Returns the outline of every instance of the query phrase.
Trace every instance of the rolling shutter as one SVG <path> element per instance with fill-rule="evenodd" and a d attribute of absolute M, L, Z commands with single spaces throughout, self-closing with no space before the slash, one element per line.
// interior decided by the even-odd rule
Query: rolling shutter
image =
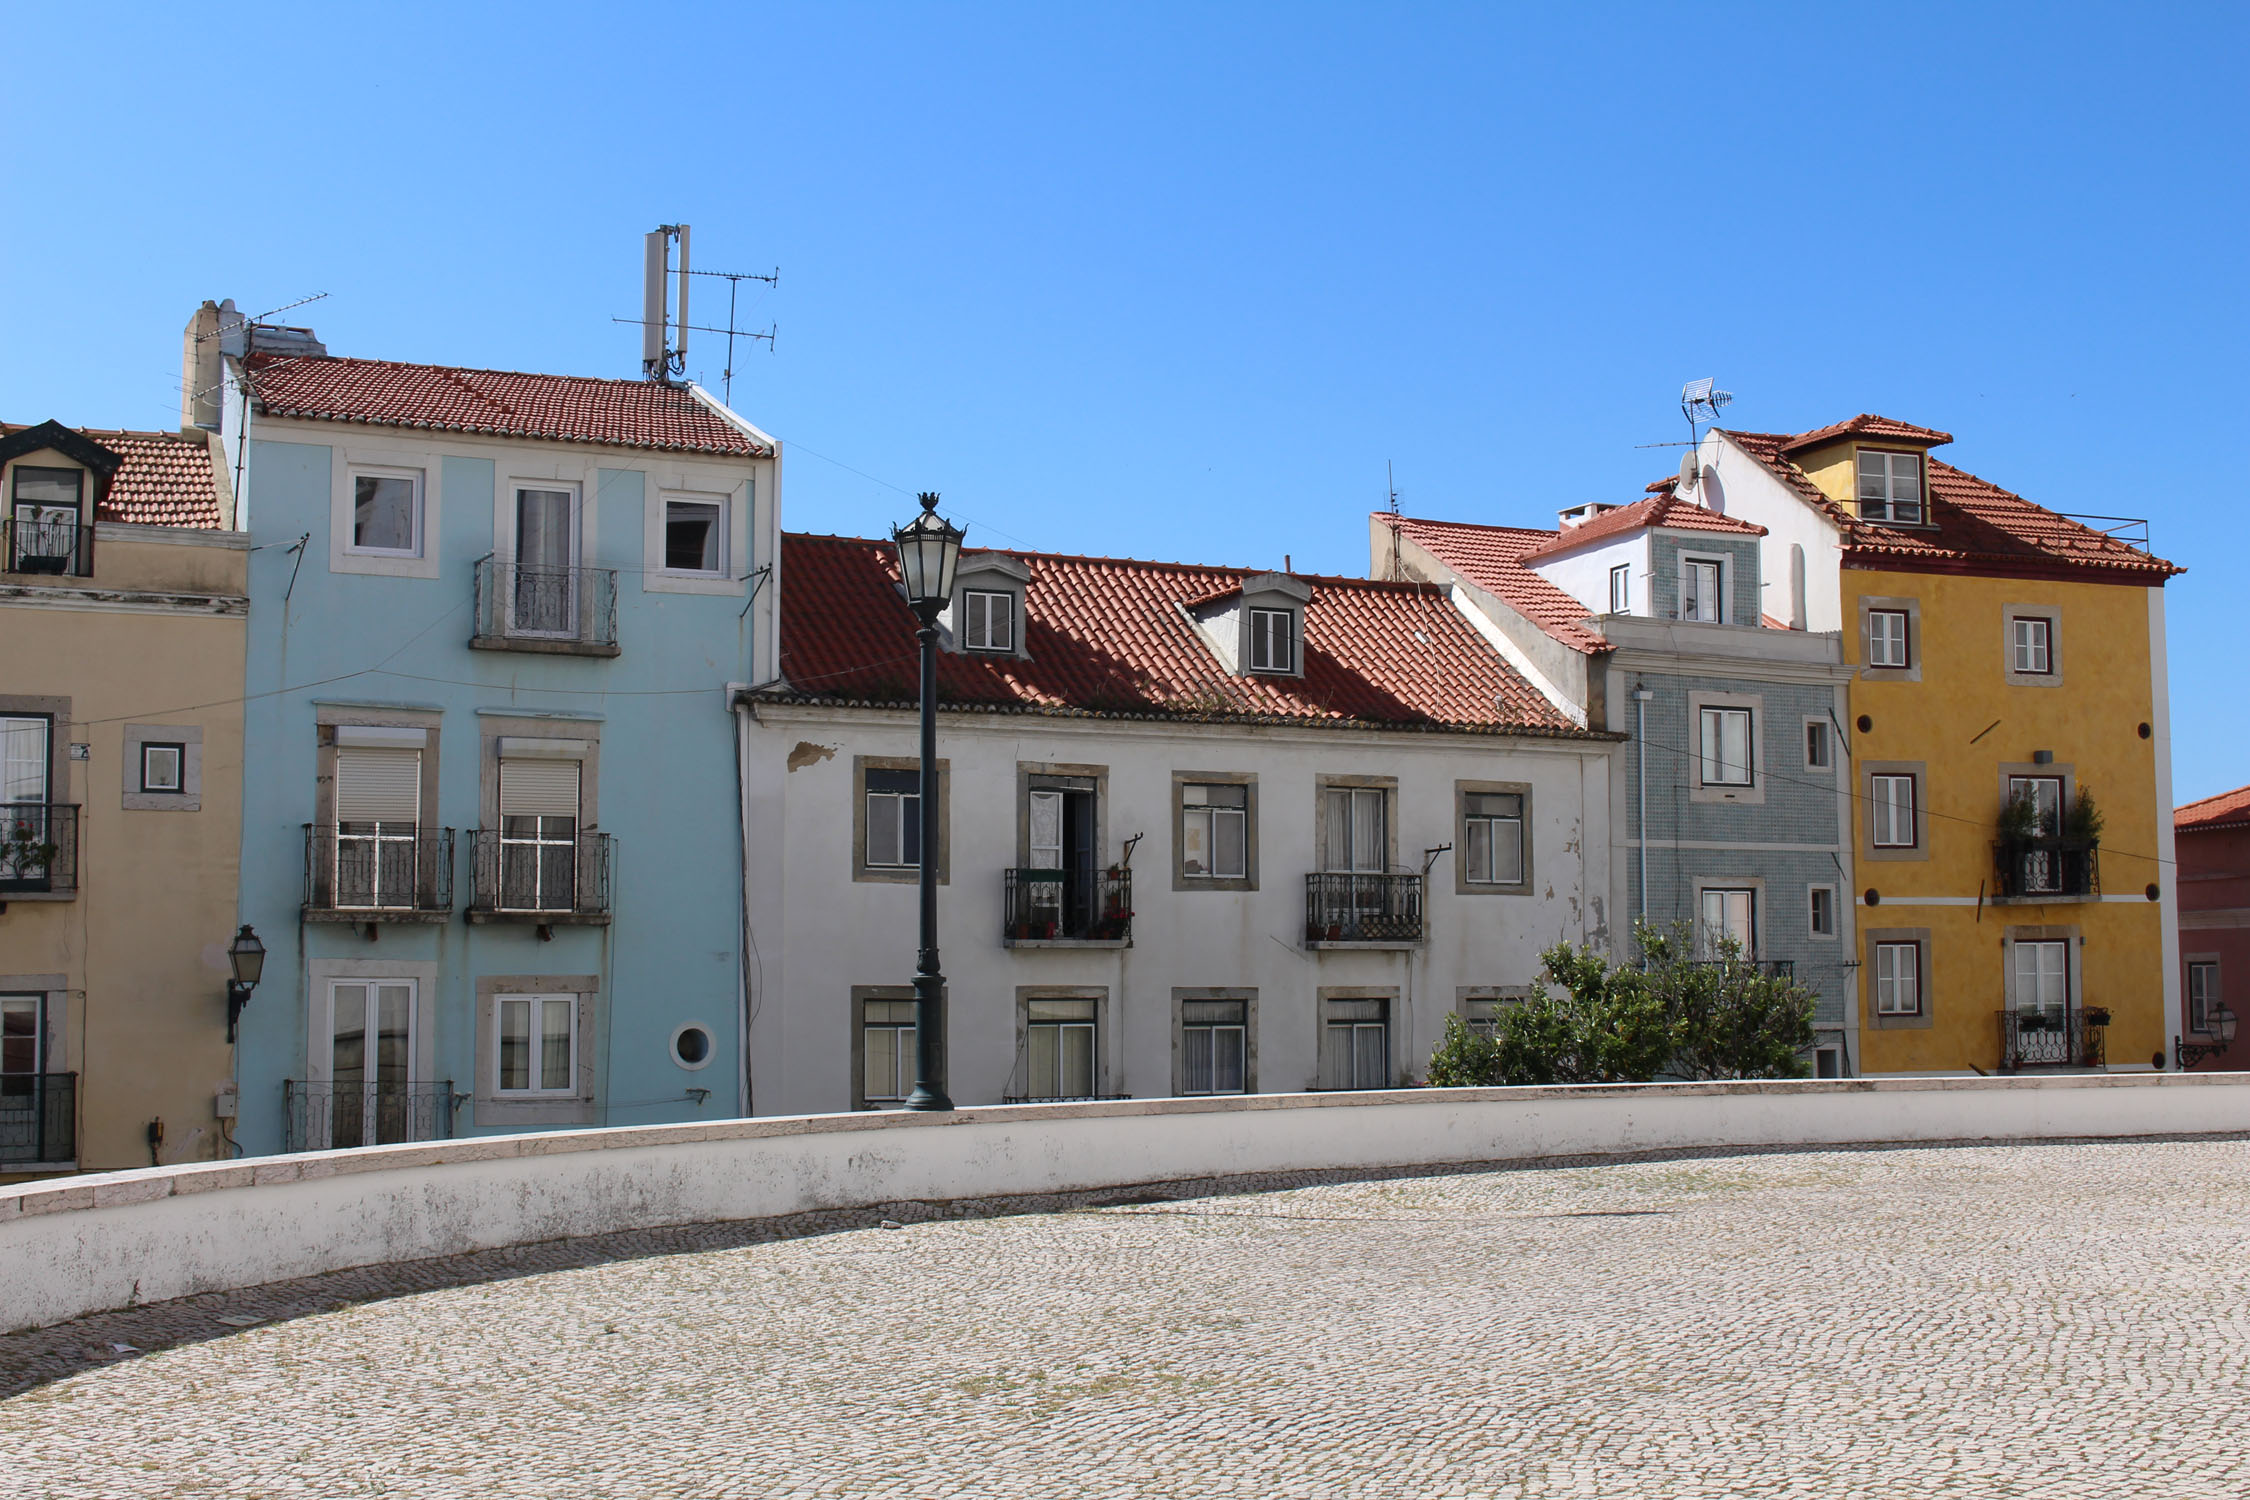
<path fill-rule="evenodd" d="M 579 814 L 579 790 L 580 762 L 573 760 L 543 759 L 502 759 L 500 766 L 499 810 L 502 816 L 542 816 L 576 818 Z"/>
<path fill-rule="evenodd" d="M 416 823 L 419 819 L 419 775 L 421 754 L 420 750 L 352 747 L 337 749 L 335 815 L 338 822 Z"/>

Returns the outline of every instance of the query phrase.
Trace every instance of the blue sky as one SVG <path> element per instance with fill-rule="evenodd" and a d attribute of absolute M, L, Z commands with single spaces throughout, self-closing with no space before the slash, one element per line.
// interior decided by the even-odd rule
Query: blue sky
<path fill-rule="evenodd" d="M 1680 382 L 1707 374 L 1738 394 L 1736 426 L 1794 431 L 1869 409 L 1955 432 L 1951 460 L 2061 510 L 2150 516 L 2157 549 L 2194 568 L 2169 589 L 2179 798 L 2250 781 L 2238 618 L 2250 538 L 2238 466 L 2246 430 L 2245 156 L 2237 87 L 2250 47 L 2245 7 L 1365 6 L 706 6 L 678 3 L 621 15 L 594 6 L 52 6 L 10 14 L 11 52 L 46 57 L 75 90 L 0 92 L 16 229 L 0 246 L 12 303 L 0 416 L 154 428 L 177 422 L 178 329 L 200 298 L 232 296 L 253 312 L 324 290 L 301 314 L 337 353 L 577 373 L 635 375 L 640 234 L 660 221 L 690 221 L 699 266 L 783 272 L 741 315 L 780 341 L 738 354 L 734 404 L 793 444 L 785 501 L 792 529 L 870 534 L 936 487 L 982 542 L 1356 573 L 1389 461 L 1410 512 L 1535 525 L 1566 503 L 1629 497 L 1672 465 Z M 690 370 L 716 387 L 724 351 L 702 341 Z M 721 312 L 704 281 L 697 322 Z"/>

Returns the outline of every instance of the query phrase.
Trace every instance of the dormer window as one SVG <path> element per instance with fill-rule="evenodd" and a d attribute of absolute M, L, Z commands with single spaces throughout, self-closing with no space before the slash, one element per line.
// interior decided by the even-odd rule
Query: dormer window
<path fill-rule="evenodd" d="M 1027 658 L 1024 636 L 1028 621 L 1027 598 L 1032 569 L 1020 559 L 1002 552 L 965 551 L 959 559 L 952 601 L 940 621 L 944 648 L 952 652 Z"/>
<path fill-rule="evenodd" d="M 1296 671 L 1295 654 L 1295 612 L 1287 609 L 1251 609 L 1249 613 L 1250 667 L 1253 672 L 1292 674 Z"/>
<path fill-rule="evenodd" d="M 963 597 L 964 616 L 961 638 L 964 650 L 1012 653 L 1015 648 L 1014 612 L 1015 596 L 1006 591 L 964 590 Z"/>
<path fill-rule="evenodd" d="M 1861 450 L 1858 455 L 1858 495 L 1862 520 L 1921 525 L 1924 519 L 1922 456 L 1914 453 Z"/>
<path fill-rule="evenodd" d="M 77 564 L 82 552 L 83 469 L 18 465 L 13 468 L 8 553 L 10 571 L 26 573 L 78 574 L 85 571 Z"/>

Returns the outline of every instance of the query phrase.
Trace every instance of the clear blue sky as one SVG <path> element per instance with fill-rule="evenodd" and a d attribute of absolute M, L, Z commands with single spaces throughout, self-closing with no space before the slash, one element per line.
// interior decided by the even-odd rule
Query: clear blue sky
<path fill-rule="evenodd" d="M 200 298 L 233 296 L 250 312 L 326 290 L 303 314 L 336 353 L 575 373 L 634 375 L 640 234 L 660 221 L 690 221 L 700 266 L 783 272 L 743 318 L 780 324 L 778 351 L 739 355 L 735 405 L 794 444 L 784 503 L 792 529 L 872 534 L 933 487 L 983 542 L 1357 573 L 1388 460 L 1410 512 L 1529 525 L 1576 501 L 1628 497 L 1672 463 L 1680 382 L 1716 374 L 1743 428 L 1803 429 L 1867 409 L 1954 431 L 1953 461 L 2061 510 L 2150 516 L 2157 549 L 2194 568 L 2169 589 L 2180 799 L 2250 781 L 2242 651 L 2246 409 L 2246 7 L 1235 6 L 660 6 L 12 7 L 9 50 L 68 87 L 0 91 L 14 229 L 0 245 L 11 301 L 0 416 L 156 428 L 177 422 L 178 330 Z M 690 371 L 716 387 L 722 351 L 703 341 Z"/>

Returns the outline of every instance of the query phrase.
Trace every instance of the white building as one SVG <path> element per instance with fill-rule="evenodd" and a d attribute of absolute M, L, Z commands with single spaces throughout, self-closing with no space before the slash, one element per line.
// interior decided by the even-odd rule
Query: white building
<path fill-rule="evenodd" d="M 1443 588 L 1167 564 L 975 551 L 964 556 L 940 658 L 940 943 L 947 984 L 949 1087 L 955 1101 L 1381 1087 L 1420 1076 L 1447 1012 L 1474 1019 L 1531 985 L 1548 944 L 1607 940 L 1610 760 L 1618 737 L 1578 727 L 1510 665 Z M 763 1115 L 885 1106 L 910 1090 L 916 921 L 916 642 L 888 543 L 791 535 L 782 544 L 781 680 L 740 694 L 754 1111 Z"/>

